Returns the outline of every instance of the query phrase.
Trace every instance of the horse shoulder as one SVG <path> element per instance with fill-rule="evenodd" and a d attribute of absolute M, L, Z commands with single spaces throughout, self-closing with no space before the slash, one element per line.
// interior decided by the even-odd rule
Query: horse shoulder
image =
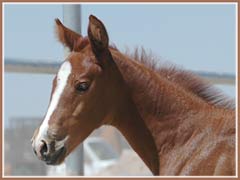
<path fill-rule="evenodd" d="M 191 157 L 187 160 L 178 175 L 235 175 L 235 114 L 233 110 L 229 110 L 221 109 L 216 108 L 206 116 L 208 120 L 204 130 L 198 132 L 204 133 L 202 140 L 198 144 L 196 149 L 192 152 Z M 192 142 L 197 141 L 193 137 Z"/>
<path fill-rule="evenodd" d="M 193 113 L 186 117 L 186 119 L 183 123 L 178 130 L 178 133 L 172 141 L 176 141 L 172 144 L 178 144 L 178 142 L 183 141 L 177 146 L 173 146 L 173 149 L 168 148 L 163 154 L 161 151 L 167 148 L 163 147 L 159 148 L 160 174 L 165 175 L 233 175 L 235 172 L 235 115 L 234 111 L 215 108 L 212 108 L 211 111 L 201 111 Z M 158 139 L 162 136 L 161 131 L 158 131 L 160 135 L 155 135 Z M 160 126 L 160 122 L 156 122 L 155 127 Z M 198 124 L 199 127 L 194 129 L 194 124 Z"/>

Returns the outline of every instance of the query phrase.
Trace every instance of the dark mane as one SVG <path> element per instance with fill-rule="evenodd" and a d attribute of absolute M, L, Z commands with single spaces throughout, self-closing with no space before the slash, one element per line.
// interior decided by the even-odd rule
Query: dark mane
<path fill-rule="evenodd" d="M 168 80 L 177 84 L 181 86 L 186 90 L 196 95 L 205 101 L 217 107 L 230 109 L 234 109 L 235 105 L 234 101 L 225 95 L 220 90 L 216 88 L 206 80 L 200 77 L 193 73 L 193 72 L 182 69 L 171 64 L 165 64 L 161 65 L 159 64 L 160 60 L 151 53 L 146 53 L 146 52 L 142 47 L 139 51 L 139 48 L 136 48 L 134 52 L 135 53 L 129 53 L 128 50 L 125 54 L 129 56 L 130 58 L 143 64 L 148 68 L 156 72 L 167 79 Z"/>

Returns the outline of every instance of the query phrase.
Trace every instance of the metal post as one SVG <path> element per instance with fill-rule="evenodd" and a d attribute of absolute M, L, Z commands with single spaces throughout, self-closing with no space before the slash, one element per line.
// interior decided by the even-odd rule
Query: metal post
<path fill-rule="evenodd" d="M 74 176 L 80 175 L 84 175 L 84 164 L 83 143 L 82 143 L 69 155 L 65 161 L 66 165 L 66 170 L 67 175 L 76 175 Z M 63 5 L 63 19 L 64 25 L 76 32 L 78 32 L 80 35 L 81 33 L 81 9 L 80 5 L 74 5 L 76 4 L 72 5 Z M 65 47 L 65 57 L 69 53 L 67 49 Z"/>
<path fill-rule="evenodd" d="M 72 4 L 73 5 L 67 4 L 69 5 L 63 5 L 63 19 L 64 25 L 76 32 L 79 32 L 77 33 L 81 34 L 81 7 L 80 5 Z M 67 48 L 65 48 L 65 56 L 69 53 Z"/>

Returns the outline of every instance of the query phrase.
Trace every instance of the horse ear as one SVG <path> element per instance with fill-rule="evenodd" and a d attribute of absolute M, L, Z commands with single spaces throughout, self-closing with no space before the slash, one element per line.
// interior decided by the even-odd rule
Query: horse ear
<path fill-rule="evenodd" d="M 61 43 L 70 49 L 70 51 L 72 51 L 76 48 L 78 43 L 81 41 L 82 37 L 82 36 L 75 32 L 69 29 L 63 25 L 59 19 L 55 19 L 56 25 L 56 33 L 58 38 Z"/>
<path fill-rule="evenodd" d="M 108 50 L 109 39 L 108 36 L 106 29 L 103 23 L 98 19 L 95 16 L 91 15 L 90 14 L 89 18 L 88 35 L 92 49 L 96 56 L 100 55 L 100 54 L 106 50 Z"/>

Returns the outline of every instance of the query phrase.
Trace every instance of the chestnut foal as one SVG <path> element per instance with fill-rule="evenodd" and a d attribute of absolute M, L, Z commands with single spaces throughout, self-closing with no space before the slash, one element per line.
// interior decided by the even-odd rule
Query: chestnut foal
<path fill-rule="evenodd" d="M 107 32 L 102 22 L 92 15 L 89 18 L 88 37 L 83 37 L 64 26 L 57 18 L 56 23 L 57 34 L 60 42 L 70 49 L 71 53 L 63 63 L 54 79 L 50 102 L 45 118 L 40 127 L 36 129 L 32 139 L 32 146 L 38 158 L 52 165 L 59 164 L 95 129 L 103 125 L 112 125 L 121 131 L 132 147 L 147 165 L 154 175 L 235 175 L 235 113 L 234 108 L 230 107 L 227 101 L 212 92 L 204 81 L 190 73 L 172 68 L 154 68 L 149 65 L 147 57 L 133 58 L 120 52 L 116 49 L 110 46 Z"/>

